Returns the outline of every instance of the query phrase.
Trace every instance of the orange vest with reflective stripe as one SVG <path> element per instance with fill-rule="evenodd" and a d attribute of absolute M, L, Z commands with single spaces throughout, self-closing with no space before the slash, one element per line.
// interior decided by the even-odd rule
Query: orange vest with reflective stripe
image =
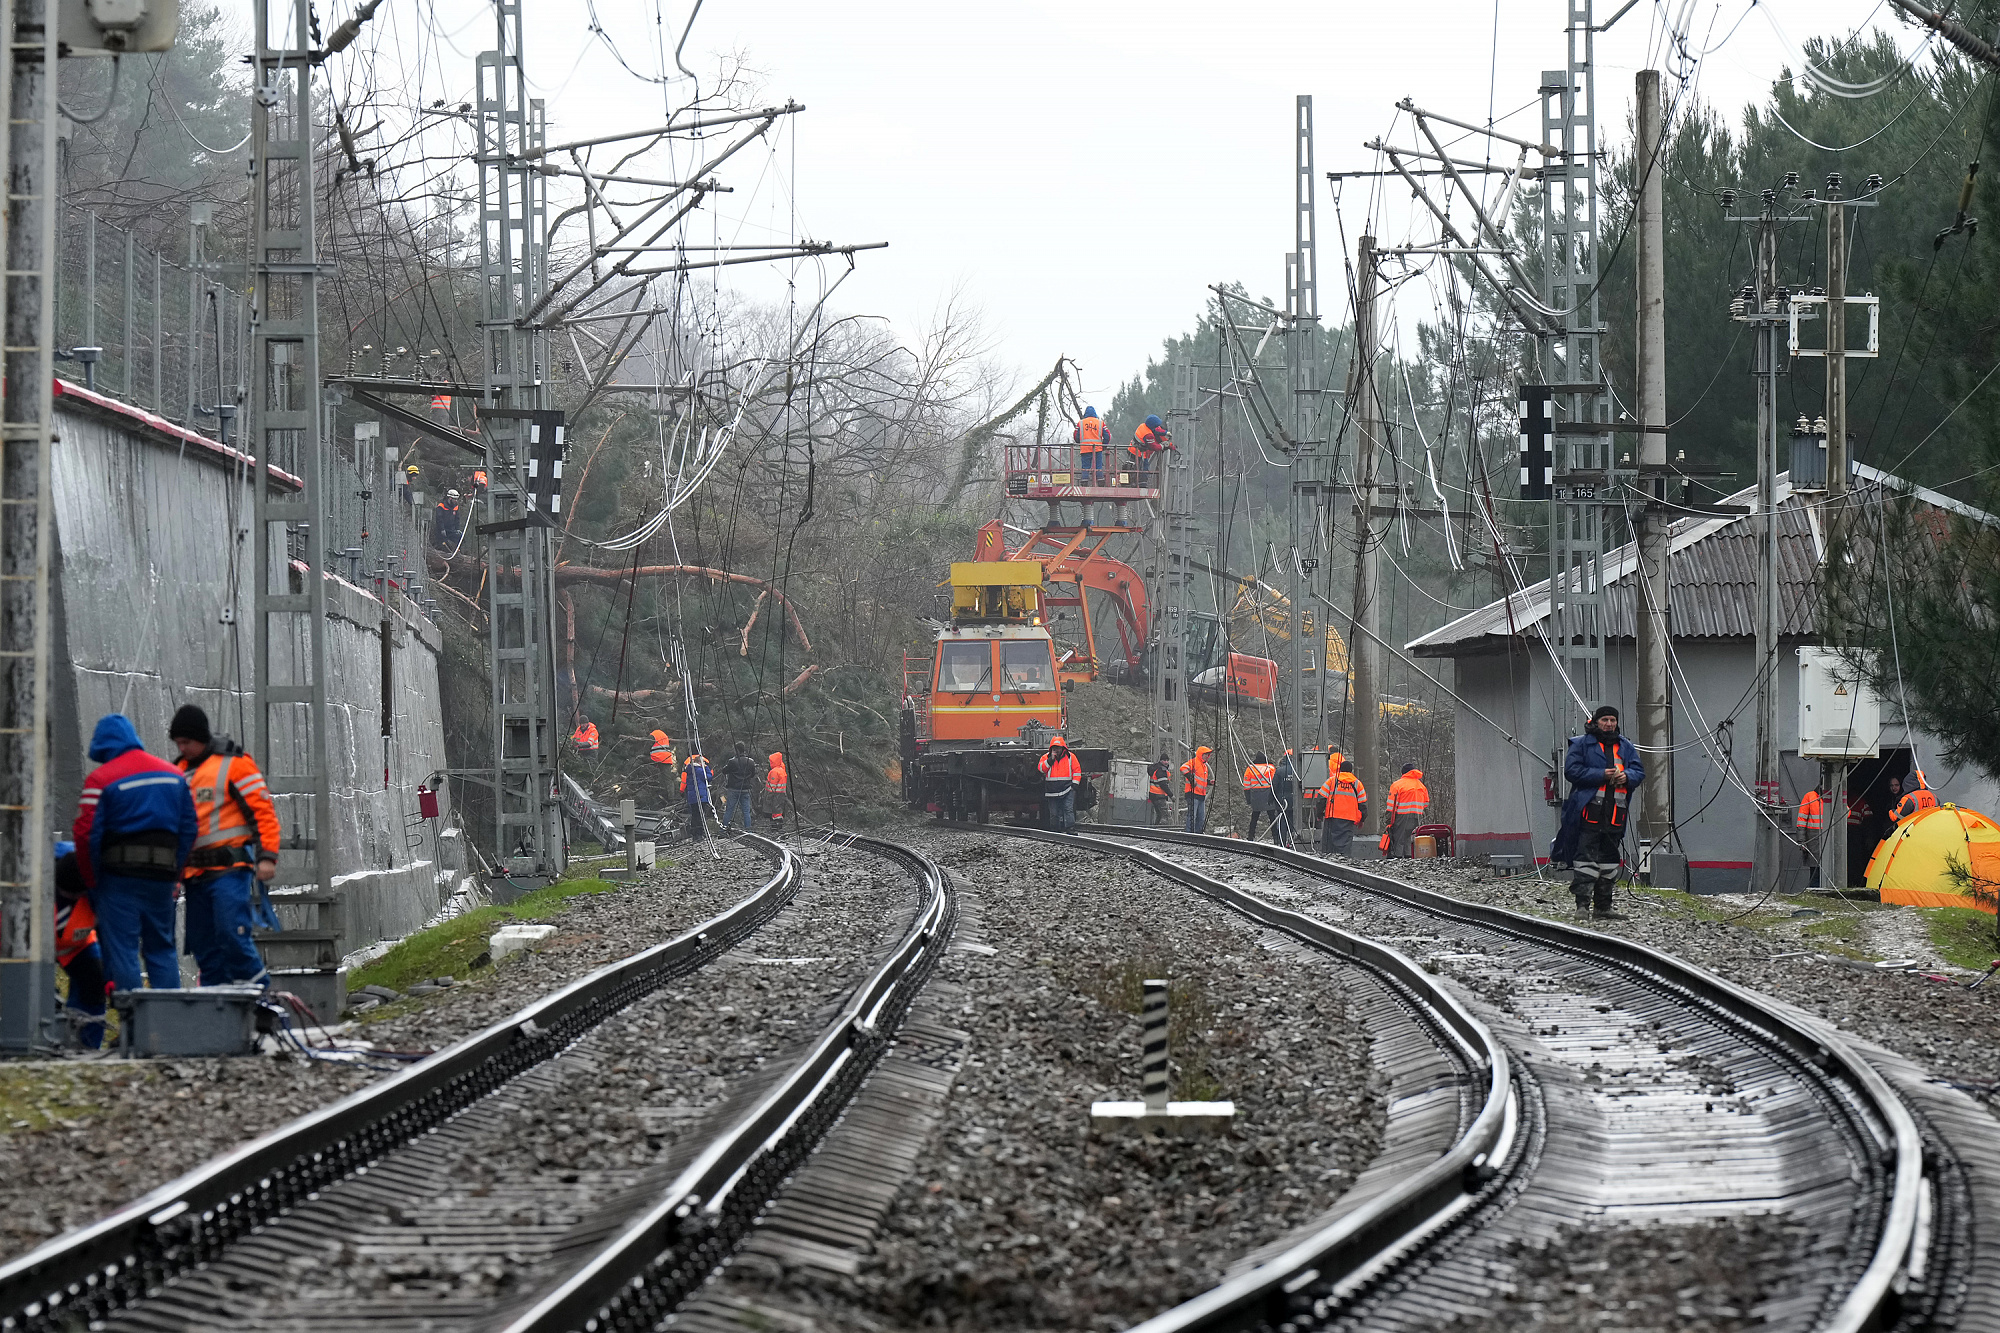
<path fill-rule="evenodd" d="M 1936 797 L 1927 787 L 1903 795 L 1891 816 L 1899 823 L 1920 813 L 1925 810 L 1935 808 L 1938 804 Z"/>
<path fill-rule="evenodd" d="M 1208 764 L 1198 756 L 1184 763 L 1180 770 L 1185 782 L 1185 793 L 1190 796 L 1204 797 L 1208 794 L 1211 773 Z"/>
<path fill-rule="evenodd" d="M 1243 785 L 1246 790 L 1269 790 L 1272 786 L 1276 766 L 1267 763 L 1261 764 L 1254 763 L 1245 768 L 1243 779 Z"/>
<path fill-rule="evenodd" d="M 1824 827 L 1824 801 L 1818 790 L 1810 790 L 1802 796 L 1797 817 L 1797 827 L 1802 830 L 1817 831 Z"/>
<path fill-rule="evenodd" d="M 573 741 L 581 747 L 587 750 L 595 750 L 599 748 L 599 735 L 598 730 L 593 722 L 585 721 L 578 726 L 573 734 Z"/>
<path fill-rule="evenodd" d="M 95 940 L 96 917 L 88 896 L 81 896 L 67 904 L 58 900 L 55 910 L 56 938 L 56 962 L 66 968 L 75 956 Z"/>
<path fill-rule="evenodd" d="M 1389 792 L 1389 810 L 1394 815 L 1422 815 L 1428 806 L 1428 792 L 1418 772 L 1414 770 L 1393 782 Z"/>
<path fill-rule="evenodd" d="M 1326 817 L 1359 823 L 1362 817 L 1360 808 L 1361 802 L 1366 800 L 1365 788 L 1357 776 L 1351 773 L 1338 773 L 1326 789 L 1329 793 Z"/>
<path fill-rule="evenodd" d="M 1100 451 L 1106 446 L 1106 431 L 1102 419 L 1086 417 L 1076 423 L 1074 439 L 1084 453 Z"/>
<path fill-rule="evenodd" d="M 216 847 L 244 847 L 254 843 L 275 857 L 281 842 L 281 829 L 263 776 L 250 756 L 211 754 L 186 774 L 198 819 L 195 851 Z M 209 868 L 188 867 L 190 878 Z"/>
<path fill-rule="evenodd" d="M 675 764 L 676 758 L 672 749 L 671 742 L 664 732 L 655 730 L 652 734 L 653 740 L 650 756 L 652 762 L 671 766 Z"/>
<path fill-rule="evenodd" d="M 769 756 L 769 765 L 763 790 L 768 794 L 785 794 L 788 788 L 788 776 L 781 753 L 774 753 Z"/>

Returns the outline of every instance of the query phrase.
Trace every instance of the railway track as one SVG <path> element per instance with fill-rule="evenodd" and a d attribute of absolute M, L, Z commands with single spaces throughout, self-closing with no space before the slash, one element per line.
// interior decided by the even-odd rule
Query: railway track
<path fill-rule="evenodd" d="M 1377 1030 L 1376 1057 L 1392 1080 L 1390 1135 L 1374 1168 L 1316 1225 L 1260 1252 L 1208 1293 L 1140 1324 L 1133 1333 L 1219 1333 L 1223 1330 L 1420 1329 L 1484 1314 L 1510 1290 L 1514 1257 L 1580 1226 L 1777 1214 L 1815 1237 L 1784 1295 L 1756 1312 L 1773 1328 L 1834 1331 L 1949 1325 L 1960 1224 L 1926 1159 L 1942 1153 L 1883 1078 L 1832 1032 L 1686 963 L 1623 939 L 1431 893 L 1383 876 L 1263 843 L 1109 825 L 1091 836 L 994 829 L 1129 859 L 1225 903 L 1269 928 L 1368 965 L 1408 1006 L 1444 991 L 1436 975 L 1449 975 L 1484 1000 L 1475 1023 L 1493 1045 L 1481 1058 L 1443 1008 L 1411 1025 Z M 1407 1072 L 1443 1057 L 1483 1087 L 1481 1115 L 1397 1116 Z M 1421 964 L 1377 940 L 1418 946 Z"/>
<path fill-rule="evenodd" d="M 710 1274 L 845 1107 L 886 1047 L 949 937 L 954 906 L 941 872 L 922 854 L 893 843 L 842 835 L 806 890 L 800 855 L 759 837 L 750 840 L 773 860 L 773 876 L 735 906 L 684 935 L 604 968 L 402 1073 L 215 1160 L 96 1223 L 0 1267 L 0 1327 L 8 1330 L 221 1328 L 506 1328 L 525 1333 L 654 1326 Z M 629 1087 L 662 1011 L 681 1001 L 673 983 L 717 985 L 731 976 L 743 996 L 776 988 L 765 977 L 810 974 L 819 963 L 851 968 L 802 985 L 807 1007 L 758 1021 L 791 1037 L 701 1108 L 661 1107 L 665 1150 L 642 1156 L 650 1169 L 626 1170 L 617 1136 L 601 1132 L 614 1093 L 592 1089 Z M 873 923 L 848 964 L 832 957 L 751 957 L 744 944 L 824 942 L 848 919 Z M 829 869 L 843 847 L 890 862 L 894 874 Z M 553 1150 L 574 1135 L 606 1142 L 571 1169 Z M 688 1006 L 681 1020 L 725 1030 L 738 1015 Z M 558 1199 L 566 1193 L 593 1206 L 564 1216 Z M 530 1145 L 514 1130 L 532 1120 L 541 1139 Z M 878 911 L 892 885 L 898 910 Z"/>

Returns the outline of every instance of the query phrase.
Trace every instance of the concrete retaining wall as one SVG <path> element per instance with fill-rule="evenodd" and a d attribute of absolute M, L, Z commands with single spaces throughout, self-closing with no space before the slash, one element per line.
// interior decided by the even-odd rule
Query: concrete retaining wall
<path fill-rule="evenodd" d="M 165 730 L 175 707 L 193 701 L 208 711 L 214 730 L 248 741 L 254 683 L 252 502 L 249 460 L 146 413 L 64 384 L 55 405 L 58 440 L 53 459 L 57 546 L 52 798 L 66 828 L 90 764 L 85 753 L 95 721 L 108 712 L 125 712 L 155 755 L 174 757 Z M 324 840 L 345 912 L 343 952 L 413 930 L 439 910 L 463 851 L 449 835 L 438 846 L 439 821 L 416 823 L 418 783 L 446 764 L 437 680 L 439 630 L 391 591 L 392 727 L 384 786 L 380 649 L 383 607 L 375 595 L 331 578 L 327 596 L 328 743 L 335 819 Z M 252 755 L 269 769 L 282 767 L 290 737 L 275 737 L 279 756 Z M 281 910 L 289 926 L 311 926 L 310 907 Z M 230 624 L 222 615 L 231 606 L 241 609 Z"/>

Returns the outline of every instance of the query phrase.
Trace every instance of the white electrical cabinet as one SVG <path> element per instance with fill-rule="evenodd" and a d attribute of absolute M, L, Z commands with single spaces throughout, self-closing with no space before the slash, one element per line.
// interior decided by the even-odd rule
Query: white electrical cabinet
<path fill-rule="evenodd" d="M 1799 648 L 1799 756 L 1807 759 L 1858 759 L 1878 756 L 1881 725 L 1880 699 L 1855 666 L 1838 649 L 1805 647 Z"/>

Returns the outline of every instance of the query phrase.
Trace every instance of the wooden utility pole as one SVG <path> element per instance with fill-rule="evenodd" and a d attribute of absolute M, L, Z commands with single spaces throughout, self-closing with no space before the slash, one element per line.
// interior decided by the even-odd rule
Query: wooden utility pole
<path fill-rule="evenodd" d="M 1641 433 L 1639 446 L 1640 484 L 1646 500 L 1638 515 L 1637 686 L 1637 739 L 1648 773 L 1639 791 L 1638 826 L 1640 838 L 1660 850 L 1672 827 L 1673 810 L 1670 580 L 1669 569 L 1671 512 L 1664 505 L 1667 467 L 1662 175 L 1662 111 L 1660 71 L 1648 69 L 1637 74 L 1637 305 L 1636 392 Z"/>
<path fill-rule="evenodd" d="M 1376 237 L 1364 234 L 1359 240 L 1354 356 L 1349 401 L 1354 404 L 1357 444 L 1354 490 L 1357 546 L 1353 619 L 1359 631 L 1348 635 L 1354 717 L 1352 748 L 1357 774 L 1372 798 L 1370 824 L 1379 826 L 1387 790 L 1381 786 L 1379 600 L 1379 569 L 1378 538 L 1373 526 L 1376 507 L 1376 459 L 1382 444 L 1382 420 L 1375 373 L 1377 342 L 1374 306 L 1376 294 Z"/>

